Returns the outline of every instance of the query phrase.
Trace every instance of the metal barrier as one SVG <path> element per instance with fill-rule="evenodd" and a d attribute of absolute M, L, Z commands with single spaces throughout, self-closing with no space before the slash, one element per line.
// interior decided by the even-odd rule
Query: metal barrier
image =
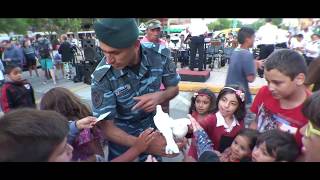
<path fill-rule="evenodd" d="M 189 82 L 183 81 L 178 84 L 179 88 L 179 91 L 190 92 L 196 92 L 201 89 L 203 88 L 207 88 L 214 92 L 215 93 L 219 93 L 224 86 L 220 86 L 214 85 L 210 83 L 191 82 Z M 257 94 L 260 88 L 261 87 L 250 87 L 250 91 L 253 95 Z"/>

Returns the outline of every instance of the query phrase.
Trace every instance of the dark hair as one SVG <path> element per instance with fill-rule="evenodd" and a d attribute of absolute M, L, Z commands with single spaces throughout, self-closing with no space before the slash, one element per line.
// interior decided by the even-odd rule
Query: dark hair
<path fill-rule="evenodd" d="M 290 77 L 292 81 L 298 74 L 303 73 L 305 76 L 307 73 L 307 66 L 304 57 L 297 52 L 293 50 L 285 49 L 279 49 L 281 50 L 276 50 L 271 54 L 269 56 L 266 60 L 265 65 L 266 70 L 269 71 L 273 69 L 275 69 L 279 71 L 283 74 Z"/>
<path fill-rule="evenodd" d="M 272 22 L 272 18 L 267 18 L 266 17 L 265 22 Z"/>
<path fill-rule="evenodd" d="M 218 156 L 215 152 L 211 151 L 207 151 L 203 152 L 200 156 L 198 160 L 198 162 L 220 162 L 220 160 Z"/>
<path fill-rule="evenodd" d="M 16 68 L 21 68 L 16 64 L 9 64 L 5 66 L 5 74 L 9 74 Z"/>
<path fill-rule="evenodd" d="M 275 161 L 295 161 L 297 157 L 299 154 L 299 148 L 297 144 L 293 135 L 287 132 L 283 132 L 283 131 L 276 129 L 272 129 L 274 130 L 269 130 L 261 134 L 258 138 L 256 144 L 258 146 L 264 143 L 266 144 L 266 148 L 268 153 L 272 156 L 275 157 Z"/>
<path fill-rule="evenodd" d="M 36 36 L 36 40 L 37 39 L 43 36 L 40 34 L 36 34 L 35 38 Z"/>
<path fill-rule="evenodd" d="M 238 136 L 243 136 L 248 138 L 250 142 L 249 146 L 250 150 L 254 150 L 253 149 L 256 143 L 259 133 L 257 130 L 246 128 L 242 129 L 241 129 L 237 135 Z"/>
<path fill-rule="evenodd" d="M 310 96 L 309 96 L 305 102 L 304 102 L 302 110 L 303 115 L 309 119 L 312 123 L 314 125 L 318 128 L 320 128 L 320 110 L 319 112 L 320 106 L 320 90 L 319 90 L 315 92 Z"/>
<path fill-rule="evenodd" d="M 299 38 L 303 38 L 304 37 L 303 34 L 297 34 L 298 39 Z"/>
<path fill-rule="evenodd" d="M 244 120 L 245 114 L 246 114 L 245 101 L 243 103 L 241 99 L 237 94 L 236 97 L 236 98 L 239 104 L 239 105 L 234 114 L 238 121 L 240 121 Z M 219 110 L 218 106 L 220 99 L 226 95 L 227 94 L 233 94 L 237 93 L 233 90 L 227 88 L 223 88 L 219 93 L 217 98 L 216 105 L 216 110 L 215 108 L 214 113 L 218 112 Z M 245 91 L 241 86 L 237 85 L 227 85 L 224 87 L 230 87 L 237 90 L 241 90 L 244 94 L 245 92 Z"/>
<path fill-rule="evenodd" d="M 216 102 L 217 100 L 215 95 L 211 90 L 204 88 L 205 89 L 200 89 L 197 93 L 201 94 L 205 94 L 209 96 L 210 98 L 210 104 L 208 112 L 209 113 L 215 112 L 214 111 L 216 107 Z M 189 109 L 189 114 L 192 114 L 193 111 L 196 111 L 195 103 L 197 96 L 193 97 L 191 99 L 191 105 Z"/>
<path fill-rule="evenodd" d="M 42 111 L 33 109 L 23 108 L 22 109 L 14 110 L 6 114 L 0 118 L 0 161 L 4 162 L 29 161 L 27 162 L 36 161 L 48 161 L 48 160 L 55 149 L 67 136 L 69 129 L 68 123 L 67 119 L 58 113 L 53 111 Z"/>
<path fill-rule="evenodd" d="M 25 42 L 26 43 L 28 41 L 32 42 L 31 41 L 29 38 L 25 38 L 22 42 L 22 47 L 25 48 L 26 48 Z"/>
<path fill-rule="evenodd" d="M 77 120 L 88 116 L 91 115 L 90 109 L 84 104 L 82 103 L 80 99 L 69 90 L 65 88 L 61 87 L 51 88 L 47 93 L 45 93 L 41 99 L 40 105 L 40 109 L 45 110 L 53 110 L 63 115 L 69 119 L 67 120 Z"/>
<path fill-rule="evenodd" d="M 247 27 L 243 27 L 239 30 L 238 35 L 238 37 L 237 38 L 239 43 L 241 44 L 245 43 L 245 39 L 247 38 L 251 38 L 255 33 L 255 31 L 251 28 Z"/>

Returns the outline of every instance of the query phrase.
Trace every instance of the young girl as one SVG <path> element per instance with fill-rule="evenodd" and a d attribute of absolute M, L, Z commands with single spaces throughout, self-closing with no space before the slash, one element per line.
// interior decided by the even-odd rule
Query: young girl
<path fill-rule="evenodd" d="M 221 154 L 220 159 L 221 162 L 234 162 L 247 161 L 251 161 L 251 157 L 252 151 L 256 143 L 258 135 L 259 134 L 257 130 L 249 129 L 246 129 L 248 128 L 240 130 L 240 131 L 233 141 L 230 147 L 228 148 Z"/>
<path fill-rule="evenodd" d="M 195 136 L 196 148 L 198 157 L 198 161 L 209 162 L 232 162 L 251 161 L 251 154 L 257 140 L 258 134 L 259 134 L 257 130 L 249 129 L 242 129 L 233 141 L 232 145 L 228 148 L 221 154 L 217 151 L 214 151 L 213 148 L 214 145 L 204 130 L 194 118 L 190 118 L 193 129 Z"/>
<path fill-rule="evenodd" d="M 39 77 L 39 76 L 36 65 L 37 60 L 35 48 L 31 46 L 31 43 L 29 39 L 25 39 L 27 40 L 23 41 L 23 52 L 26 60 L 27 66 L 29 70 L 30 77 L 32 77 L 32 70 L 34 70 L 36 74 L 37 77 Z"/>
<path fill-rule="evenodd" d="M 54 64 L 56 68 L 56 73 L 59 70 L 61 70 L 62 76 L 63 79 L 64 77 L 64 71 L 63 67 L 61 54 L 59 54 L 58 50 L 60 45 L 56 45 L 54 50 L 53 51 L 53 56 Z M 57 74 L 56 75 L 57 77 Z"/>
<path fill-rule="evenodd" d="M 196 93 L 195 93 L 193 97 L 191 99 L 191 105 L 189 109 L 189 114 L 190 114 L 202 125 L 206 118 L 213 115 L 212 113 L 213 113 L 216 107 L 216 97 L 214 93 L 211 90 L 207 89 L 201 89 Z"/>
<path fill-rule="evenodd" d="M 243 120 L 245 116 L 245 94 L 243 89 L 236 85 L 231 85 L 223 88 L 220 92 L 217 98 L 216 107 L 214 111 L 215 114 L 204 119 L 204 121 L 200 121 L 196 119 L 203 128 L 208 135 L 210 139 L 214 145 L 214 149 L 220 152 L 222 152 L 231 145 L 235 137 L 242 128 L 244 127 Z M 187 155 L 197 159 L 197 154 L 194 142 L 192 144 Z"/>
<path fill-rule="evenodd" d="M 88 107 L 81 102 L 80 98 L 76 97 L 72 92 L 65 88 L 60 87 L 56 87 L 48 91 L 42 98 L 40 104 L 40 109 L 45 110 L 53 110 L 58 112 L 66 117 L 71 123 L 69 124 L 70 130 L 68 137 L 68 141 L 74 148 L 72 160 L 77 161 L 105 161 L 103 148 L 105 142 L 101 131 L 97 126 L 93 126 L 96 122 L 96 118 L 89 116 L 92 114 Z M 150 129 L 146 129 L 139 137 L 135 145 L 133 146 L 125 153 L 117 159 L 114 159 L 114 161 L 133 161 L 141 153 L 146 150 L 153 137 L 155 133 Z M 74 129 L 77 129 L 81 132 L 78 132 Z"/>

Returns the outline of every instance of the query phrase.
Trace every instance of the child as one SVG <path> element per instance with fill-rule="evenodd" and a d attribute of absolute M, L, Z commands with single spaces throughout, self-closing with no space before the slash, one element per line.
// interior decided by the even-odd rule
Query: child
<path fill-rule="evenodd" d="M 42 97 L 40 104 L 40 108 L 46 110 L 54 110 L 60 113 L 66 117 L 71 121 L 70 126 L 70 132 L 68 138 L 68 140 L 74 148 L 73 160 L 98 161 L 104 161 L 103 156 L 104 156 L 103 147 L 103 139 L 101 130 L 96 126 L 92 127 L 96 120 L 94 117 L 90 117 L 91 113 L 88 107 L 82 103 L 80 99 L 67 89 L 61 87 L 57 87 L 50 90 Z M 137 141 L 135 146 L 130 149 L 122 156 L 113 161 L 133 161 L 138 155 L 146 150 L 147 146 L 150 142 L 154 134 L 151 129 L 148 129 L 142 133 L 140 138 L 147 139 L 149 140 L 145 142 L 141 142 Z"/>
<path fill-rule="evenodd" d="M 67 119 L 57 112 L 51 111 L 42 111 L 34 109 L 29 109 L 24 108 L 12 111 L 11 111 L 0 118 L 0 147 L 0 162 L 42 162 L 46 161 L 53 162 L 66 162 L 71 160 L 73 148 L 67 143 L 67 136 L 69 129 Z"/>
<path fill-rule="evenodd" d="M 54 49 L 52 53 L 53 53 L 53 56 L 54 64 L 56 68 L 56 70 L 61 70 L 62 76 L 63 79 L 64 77 L 64 66 L 63 68 L 61 53 L 60 55 L 58 51 L 59 45 L 56 45 L 56 49 Z"/>
<path fill-rule="evenodd" d="M 303 105 L 303 103 L 310 94 L 310 91 L 306 88 L 304 84 L 307 68 L 304 58 L 295 51 L 283 49 L 284 50 L 278 50 L 272 53 L 267 59 L 265 65 L 265 78 L 269 85 L 261 88 L 255 98 L 251 108 L 251 111 L 256 114 L 256 121 L 251 123 L 251 128 L 254 128 L 261 132 L 272 129 L 279 129 L 291 132 L 295 137 L 297 142 L 301 147 L 301 135 L 298 133 L 299 129 L 307 123 L 307 119 L 301 112 Z"/>
<path fill-rule="evenodd" d="M 245 116 L 245 94 L 243 89 L 236 85 L 231 85 L 223 88 L 220 92 L 217 99 L 215 113 L 214 115 L 207 118 L 201 123 L 199 123 L 204 129 L 209 136 L 212 142 L 215 144 L 214 149 L 223 152 L 226 148 L 230 146 L 233 140 L 240 130 L 244 127 L 243 120 Z M 188 155 L 197 160 L 197 154 L 194 143 L 192 143 L 189 151 Z"/>
<path fill-rule="evenodd" d="M 302 141 L 303 146 L 302 149 L 304 157 L 304 161 L 311 162 L 319 162 L 320 160 L 320 113 L 319 109 L 320 105 L 320 91 L 318 91 L 314 93 L 305 101 L 302 111 L 303 115 L 307 117 L 309 120 L 308 124 L 307 124 L 299 130 L 302 136 L 303 136 Z"/>
<path fill-rule="evenodd" d="M 36 74 L 37 77 L 39 77 L 39 75 L 37 69 L 37 59 L 36 55 L 35 48 L 31 46 L 31 43 L 29 39 L 27 39 L 23 41 L 23 51 L 26 61 L 27 66 L 29 70 L 30 77 L 32 77 L 32 70 L 34 70 Z"/>
<path fill-rule="evenodd" d="M 202 125 L 203 122 L 208 116 L 212 116 L 214 111 L 216 107 L 216 97 L 214 93 L 211 90 L 207 89 L 201 89 L 196 93 L 195 93 L 193 97 L 191 99 L 191 105 L 189 109 L 189 114 L 190 114 Z"/>
<path fill-rule="evenodd" d="M 36 108 L 34 93 L 33 89 L 30 83 L 22 77 L 22 72 L 21 68 L 17 65 L 14 64 L 10 64 L 6 66 L 7 81 L 4 84 L 1 91 L 1 104 L 2 110 L 6 113 L 14 109 L 24 107 Z"/>
<path fill-rule="evenodd" d="M 298 156 L 299 152 L 299 148 L 297 144 L 293 135 L 287 132 L 279 131 L 281 130 L 273 129 L 275 130 L 270 130 L 263 133 L 258 137 L 257 142 L 253 150 L 252 155 L 252 161 L 255 162 L 290 162 L 295 161 Z"/>
<path fill-rule="evenodd" d="M 203 129 L 195 119 L 191 118 L 191 122 L 195 135 L 197 152 L 199 161 L 204 161 L 219 162 L 217 161 L 226 162 L 237 162 L 242 161 L 247 159 L 251 159 L 251 153 L 255 145 L 257 139 L 258 133 L 256 130 L 248 129 L 242 129 L 233 141 L 232 145 L 228 148 L 221 154 L 218 152 L 213 150 L 213 146 L 214 146 Z"/>
<path fill-rule="evenodd" d="M 221 162 L 235 162 L 248 161 L 248 159 L 251 159 L 251 154 L 254 147 L 255 146 L 258 135 L 258 131 L 251 129 L 242 129 L 233 141 L 230 147 L 228 148 L 221 154 L 220 159 Z"/>
<path fill-rule="evenodd" d="M 8 113 L 0 118 L 0 147 L 0 162 L 37 162 L 41 161 L 58 162 L 66 162 L 71 161 L 72 157 L 73 148 L 67 141 L 67 137 L 69 129 L 67 119 L 59 113 L 52 111 L 22 108 Z M 123 155 L 113 160 L 114 161 L 131 161 L 138 156 L 134 154 L 137 154 L 145 150 L 152 139 L 151 129 L 148 129 L 140 135 L 135 145 L 131 148 Z"/>

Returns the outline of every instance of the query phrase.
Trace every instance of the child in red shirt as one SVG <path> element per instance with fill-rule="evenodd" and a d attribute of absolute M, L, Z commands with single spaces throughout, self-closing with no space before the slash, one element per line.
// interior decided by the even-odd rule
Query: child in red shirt
<path fill-rule="evenodd" d="M 256 121 L 251 124 L 250 127 L 256 129 L 260 132 L 273 129 L 279 129 L 290 133 L 294 135 L 299 146 L 301 147 L 301 136 L 299 133 L 299 129 L 307 123 L 307 119 L 301 112 L 303 104 L 307 97 L 312 93 L 305 87 L 304 82 L 307 70 L 307 67 L 303 56 L 292 50 L 287 50 L 285 49 L 276 51 L 267 58 L 265 64 L 265 78 L 269 85 L 261 88 L 255 98 L 251 108 L 251 111 L 256 114 Z"/>
<path fill-rule="evenodd" d="M 214 145 L 214 149 L 223 152 L 226 148 L 230 146 L 235 137 L 238 133 L 244 126 L 243 124 L 243 120 L 245 116 L 245 95 L 243 89 L 236 85 L 231 85 L 223 88 L 220 92 L 217 99 L 216 103 L 215 114 L 210 115 L 202 121 L 199 121 L 195 115 L 195 118 L 203 128 L 208 135 L 210 139 Z M 188 155 L 197 160 L 197 155 L 194 140 L 189 150 Z"/>
<path fill-rule="evenodd" d="M 191 114 L 200 124 L 201 126 L 205 125 L 202 123 L 204 122 L 206 118 L 211 118 L 209 117 L 214 115 L 212 114 L 216 108 L 216 97 L 214 93 L 211 90 L 207 89 L 201 89 L 196 93 L 195 93 L 193 97 L 191 99 L 191 105 L 189 109 L 189 114 Z"/>

